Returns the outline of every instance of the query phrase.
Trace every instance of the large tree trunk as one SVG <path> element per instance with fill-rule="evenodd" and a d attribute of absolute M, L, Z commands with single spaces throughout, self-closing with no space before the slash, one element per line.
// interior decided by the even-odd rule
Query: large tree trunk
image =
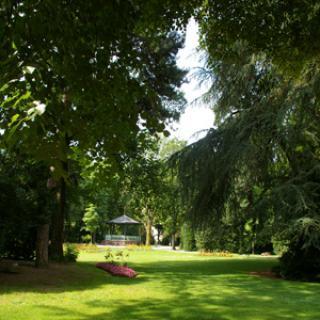
<path fill-rule="evenodd" d="M 37 231 L 36 253 L 36 267 L 47 267 L 48 265 L 48 252 L 49 232 L 49 224 L 46 224 L 38 226 Z"/>
<path fill-rule="evenodd" d="M 53 217 L 52 222 L 52 240 L 50 248 L 50 253 L 53 258 L 59 261 L 63 261 L 63 252 L 64 230 L 64 225 L 66 206 L 66 183 L 63 177 L 60 180 L 60 189 L 57 194 L 58 208 Z"/>
<path fill-rule="evenodd" d="M 64 235 L 64 231 L 66 211 L 66 181 L 64 177 L 60 177 L 59 186 L 60 189 L 57 193 L 58 209 L 54 215 L 52 221 L 52 226 L 53 230 L 52 235 L 52 241 L 50 249 L 53 258 L 57 259 L 59 261 L 63 261 L 64 257 L 63 250 Z M 63 147 L 65 154 L 65 160 L 62 160 L 61 163 L 65 176 L 68 176 L 68 154 L 69 150 L 70 140 L 67 133 L 65 131 L 64 136 L 64 140 L 60 142 Z M 65 109 L 68 110 L 71 104 L 68 93 L 68 88 L 65 88 L 63 97 L 63 101 Z M 64 128 L 64 124 L 62 120 L 62 128 Z"/>

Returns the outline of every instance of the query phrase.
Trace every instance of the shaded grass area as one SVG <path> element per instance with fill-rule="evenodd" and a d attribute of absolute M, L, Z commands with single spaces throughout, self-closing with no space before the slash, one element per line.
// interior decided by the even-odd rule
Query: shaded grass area
<path fill-rule="evenodd" d="M 139 272 L 138 278 L 130 279 L 113 277 L 94 267 L 94 262 L 103 261 L 103 253 L 81 253 L 79 264 L 73 265 L 53 265 L 47 270 L 38 272 L 29 267 L 24 267 L 20 275 L 8 275 L 0 274 L 0 319 L 79 319 L 83 320 L 96 319 L 212 319 L 223 320 L 244 319 L 248 320 L 299 319 L 313 320 L 320 319 L 320 284 L 287 281 L 251 276 L 248 272 L 269 270 L 276 262 L 275 258 L 244 257 L 226 258 L 203 257 L 195 254 L 151 251 L 137 251 L 130 254 L 129 264 Z"/>

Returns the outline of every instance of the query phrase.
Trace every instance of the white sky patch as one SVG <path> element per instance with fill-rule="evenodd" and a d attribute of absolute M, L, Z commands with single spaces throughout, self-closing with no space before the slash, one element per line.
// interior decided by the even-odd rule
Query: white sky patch
<path fill-rule="evenodd" d="M 199 87 L 199 81 L 192 76 L 196 68 L 204 66 L 201 60 L 201 55 L 197 50 L 199 42 L 198 27 L 194 19 L 191 19 L 188 24 L 187 29 L 185 47 L 178 52 L 177 63 L 180 68 L 187 69 L 189 72 L 187 76 L 188 80 L 181 88 L 185 95 L 187 102 L 187 107 L 185 111 L 181 116 L 180 121 L 173 124 L 173 128 L 170 129 L 172 135 L 180 139 L 188 141 L 188 143 L 192 143 L 205 136 L 206 130 L 213 127 L 214 117 L 213 111 L 207 106 L 202 103 L 197 100 L 206 90 L 205 86 Z M 193 103 L 196 99 L 198 103 Z"/>
<path fill-rule="evenodd" d="M 212 128 L 214 119 L 214 115 L 212 111 L 207 107 L 203 106 L 197 107 L 187 107 L 186 112 L 181 115 L 179 123 L 177 125 L 177 130 L 174 134 L 180 139 L 188 141 L 188 143 L 192 143 L 198 140 L 206 135 L 208 129 Z"/>

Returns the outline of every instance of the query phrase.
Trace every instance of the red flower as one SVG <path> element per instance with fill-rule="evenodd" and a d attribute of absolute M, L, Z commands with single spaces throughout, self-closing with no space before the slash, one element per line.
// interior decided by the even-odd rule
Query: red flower
<path fill-rule="evenodd" d="M 131 278 L 133 278 L 137 276 L 137 272 L 130 268 L 125 266 L 121 266 L 110 263 L 98 263 L 97 262 L 96 267 L 108 272 L 109 273 L 112 275 L 117 276 L 121 276 Z"/>

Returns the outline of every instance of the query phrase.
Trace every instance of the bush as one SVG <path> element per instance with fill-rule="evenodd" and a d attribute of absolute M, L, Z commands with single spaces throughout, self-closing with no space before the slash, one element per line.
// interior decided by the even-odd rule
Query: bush
<path fill-rule="evenodd" d="M 65 244 L 64 247 L 64 261 L 67 262 L 76 262 L 77 259 L 79 255 L 79 250 L 78 250 L 76 245 L 74 244 Z"/>
<path fill-rule="evenodd" d="M 108 263 L 110 263 L 122 266 L 127 266 L 127 262 L 126 260 L 129 256 L 129 252 L 125 250 L 117 250 L 113 251 L 113 250 L 109 248 L 108 247 L 105 256 L 105 258 Z"/>
<path fill-rule="evenodd" d="M 205 227 L 196 231 L 195 235 L 196 245 L 197 249 L 201 251 L 213 252 L 237 252 L 238 250 L 237 242 L 235 238 L 235 233 L 233 233 L 231 229 L 224 225 L 209 225 Z"/>
<path fill-rule="evenodd" d="M 196 246 L 198 250 L 202 251 L 213 252 L 239 252 L 239 243 L 237 235 L 231 227 L 223 224 L 212 224 L 197 230 L 195 233 Z"/>
<path fill-rule="evenodd" d="M 290 279 L 313 280 L 317 279 L 320 275 L 320 220 L 312 218 L 306 217 L 296 221 L 296 222 L 289 231 L 289 242 L 288 249 L 280 259 L 280 264 L 278 268 L 280 275 L 285 278 Z"/>
<path fill-rule="evenodd" d="M 181 243 L 180 245 L 181 249 L 188 251 L 194 251 L 196 250 L 196 246 L 194 232 L 192 228 L 189 224 L 185 223 L 182 227 L 181 230 Z"/>
<path fill-rule="evenodd" d="M 272 238 L 273 252 L 277 255 L 282 256 L 288 249 L 288 241 L 282 239 Z"/>
<path fill-rule="evenodd" d="M 92 238 L 90 234 L 86 234 L 86 235 L 81 236 L 82 241 L 85 243 L 91 243 Z"/>
<path fill-rule="evenodd" d="M 195 237 L 196 247 L 198 250 L 207 252 L 212 251 L 215 249 L 214 246 L 214 240 L 213 242 L 214 237 L 214 233 L 212 229 L 208 227 L 208 228 L 200 230 L 199 230 L 195 233 Z"/>

